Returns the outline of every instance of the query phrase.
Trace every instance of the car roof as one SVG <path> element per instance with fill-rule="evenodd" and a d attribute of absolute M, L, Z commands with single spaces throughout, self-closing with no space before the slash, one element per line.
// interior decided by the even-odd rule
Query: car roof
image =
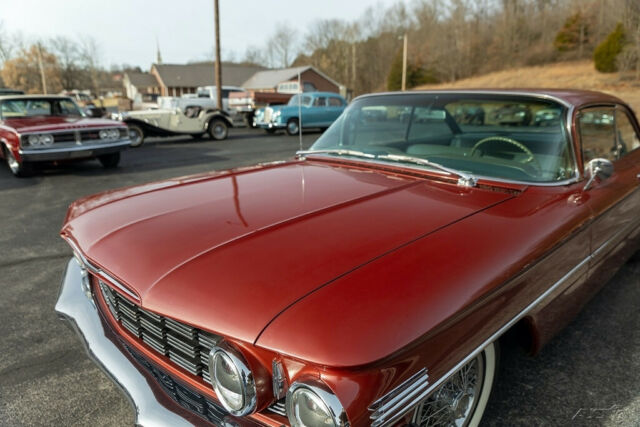
<path fill-rule="evenodd" d="M 337 93 L 333 92 L 326 92 L 318 91 L 314 91 L 312 92 L 303 92 L 303 95 L 322 96 L 332 96 L 341 97 L 341 95 Z"/>
<path fill-rule="evenodd" d="M 392 96 L 405 95 L 428 94 L 469 94 L 506 95 L 527 96 L 552 99 L 560 102 L 568 106 L 572 106 L 578 108 L 585 105 L 603 103 L 603 104 L 618 103 L 626 105 L 626 103 L 619 98 L 602 92 L 586 90 L 572 89 L 542 89 L 538 88 L 530 89 L 526 88 L 522 89 L 484 88 L 474 88 L 472 89 L 443 89 L 419 91 L 393 92 L 376 93 L 359 96 L 358 98 L 376 96 Z"/>
<path fill-rule="evenodd" d="M 42 94 L 38 95 L 37 94 L 33 95 L 17 95 L 13 94 L 15 95 L 4 95 L 0 96 L 0 100 L 15 99 L 70 99 L 70 97 L 65 95 L 46 95 Z"/>

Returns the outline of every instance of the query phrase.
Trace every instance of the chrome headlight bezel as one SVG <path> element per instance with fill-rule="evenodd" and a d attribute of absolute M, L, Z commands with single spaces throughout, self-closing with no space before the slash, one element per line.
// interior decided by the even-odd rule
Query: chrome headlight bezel
<path fill-rule="evenodd" d="M 235 416 L 245 416 L 255 411 L 257 403 L 257 393 L 253 374 L 241 353 L 225 343 L 220 343 L 211 349 L 209 356 L 209 370 L 212 385 L 219 401 L 229 413 Z M 242 404 L 240 408 L 234 408 L 225 399 L 225 394 L 221 387 L 217 377 L 216 370 L 217 360 L 221 357 L 226 358 L 234 368 L 239 378 L 239 384 L 242 391 Z"/>
<path fill-rule="evenodd" d="M 102 129 L 98 132 L 100 140 L 115 140 L 120 138 L 120 133 L 119 129 L 115 128 L 110 128 L 108 129 Z"/>
<path fill-rule="evenodd" d="M 308 393 L 322 403 L 326 414 L 332 419 L 334 427 L 347 427 L 350 425 L 344 409 L 336 395 L 323 383 L 314 378 L 309 378 L 294 382 L 287 391 L 286 400 L 286 410 L 287 416 L 292 427 L 301 427 L 296 418 L 295 397 L 296 393 Z"/>
<path fill-rule="evenodd" d="M 54 138 L 52 134 L 46 133 L 39 134 L 30 134 L 22 136 L 22 145 L 33 148 L 40 148 L 47 147 L 51 146 L 54 142 Z"/>

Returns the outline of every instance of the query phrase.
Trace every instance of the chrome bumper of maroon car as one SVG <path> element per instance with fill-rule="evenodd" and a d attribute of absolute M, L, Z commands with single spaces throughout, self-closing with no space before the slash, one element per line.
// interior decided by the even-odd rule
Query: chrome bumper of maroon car
<path fill-rule="evenodd" d="M 19 149 L 20 158 L 24 161 L 49 161 L 86 158 L 95 157 L 100 155 L 107 154 L 123 150 L 130 145 L 131 141 L 129 139 L 125 139 L 109 143 L 100 143 L 57 148 L 57 147 L 38 149 Z"/>
<path fill-rule="evenodd" d="M 125 355 L 124 349 L 100 315 L 93 301 L 86 296 L 82 289 L 82 277 L 80 268 L 75 259 L 71 259 L 67 266 L 60 293 L 55 308 L 56 312 L 63 318 L 69 321 L 72 327 L 80 336 L 88 354 L 102 369 L 125 393 L 135 408 L 137 425 L 149 426 L 154 425 L 189 426 L 194 425 L 194 419 L 190 421 L 174 411 L 180 407 L 167 398 L 166 406 L 158 400 L 156 396 L 163 396 L 164 392 L 151 375 Z"/>

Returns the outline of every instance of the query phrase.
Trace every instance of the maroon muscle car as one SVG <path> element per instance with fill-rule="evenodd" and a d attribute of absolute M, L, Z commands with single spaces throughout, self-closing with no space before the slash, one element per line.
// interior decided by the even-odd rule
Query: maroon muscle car
<path fill-rule="evenodd" d="M 93 359 L 121 386 L 135 406 L 137 424 L 345 426 L 386 425 L 478 425 L 493 387 L 500 336 L 513 327 L 524 333 L 534 354 L 561 328 L 640 246 L 639 129 L 636 118 L 622 100 L 601 93 L 569 90 L 529 91 L 476 91 L 382 93 L 357 98 L 309 150 L 289 161 L 158 182 L 99 194 L 75 202 L 69 210 L 61 232 L 76 256 L 68 264 L 56 310 L 73 324 Z M 528 121 L 457 123 L 455 113 L 470 104 L 489 113 L 515 104 L 531 112 Z M 534 118 L 539 111 L 560 111 L 559 117 L 543 124 Z"/>
<path fill-rule="evenodd" d="M 38 162 L 64 161 L 72 159 L 80 159 L 97 158 L 105 168 L 114 168 L 119 164 L 120 152 L 130 144 L 127 127 L 123 123 L 110 120 L 86 118 L 72 99 L 65 96 L 37 95 L 0 96 L 0 136 L 1 154 L 15 176 L 27 176 L 32 173 L 34 164 Z"/>

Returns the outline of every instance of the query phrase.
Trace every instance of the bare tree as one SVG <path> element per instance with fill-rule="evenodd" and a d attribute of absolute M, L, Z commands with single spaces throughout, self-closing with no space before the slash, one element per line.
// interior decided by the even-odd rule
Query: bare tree
<path fill-rule="evenodd" d="M 59 36 L 50 40 L 49 44 L 51 52 L 57 56 L 60 72 L 60 80 L 64 89 L 69 90 L 80 88 L 83 75 L 83 71 L 79 63 L 81 50 L 79 44 L 73 40 L 63 36 Z"/>
<path fill-rule="evenodd" d="M 13 58 L 20 50 L 24 48 L 24 42 L 20 33 L 14 33 L 12 34 L 7 31 L 2 21 L 0 21 L 0 66 L 6 61 Z"/>
<path fill-rule="evenodd" d="M 277 24 L 275 32 L 269 39 L 267 43 L 267 58 L 270 66 L 275 67 L 288 67 L 292 62 L 295 56 L 296 50 L 297 31 L 286 23 L 281 22 Z"/>
<path fill-rule="evenodd" d="M 82 39 L 82 41 L 79 46 L 79 58 L 84 70 L 88 73 L 92 92 L 97 96 L 99 95 L 98 81 L 99 77 L 98 75 L 100 66 L 100 49 L 96 39 L 90 36 Z"/>
<path fill-rule="evenodd" d="M 243 58 L 243 62 L 248 63 L 267 66 L 269 65 L 263 49 L 253 45 L 246 48 Z"/>

